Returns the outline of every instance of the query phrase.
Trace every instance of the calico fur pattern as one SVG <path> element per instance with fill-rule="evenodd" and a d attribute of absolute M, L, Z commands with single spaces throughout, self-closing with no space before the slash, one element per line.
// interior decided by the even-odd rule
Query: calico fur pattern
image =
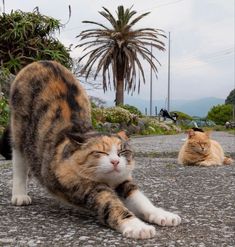
<path fill-rule="evenodd" d="M 174 226 L 179 224 L 181 220 L 179 216 L 156 207 L 139 191 L 137 185 L 133 182 L 131 174 L 134 167 L 132 152 L 125 133 L 121 132 L 117 134 L 100 134 L 93 131 L 91 121 L 90 103 L 87 94 L 80 84 L 68 70 L 57 62 L 47 61 L 40 61 L 27 66 L 18 74 L 12 85 L 10 101 L 11 111 L 11 128 L 13 156 L 13 178 L 12 201 L 13 205 L 26 205 L 31 203 L 31 199 L 27 194 L 27 176 L 29 171 L 52 193 L 64 200 L 74 205 L 82 206 L 95 212 L 101 222 L 120 232 L 126 237 L 143 239 L 153 237 L 156 233 L 155 228 L 141 221 L 138 216 L 146 221 L 165 226 Z"/>
<path fill-rule="evenodd" d="M 225 157 L 223 149 L 219 143 L 217 141 L 210 139 L 210 132 L 196 131 L 192 129 L 188 131 L 188 137 L 187 139 L 181 148 L 178 157 L 178 162 L 179 164 L 188 165 L 209 166 L 218 165 L 230 165 L 233 161 L 231 158 Z"/>

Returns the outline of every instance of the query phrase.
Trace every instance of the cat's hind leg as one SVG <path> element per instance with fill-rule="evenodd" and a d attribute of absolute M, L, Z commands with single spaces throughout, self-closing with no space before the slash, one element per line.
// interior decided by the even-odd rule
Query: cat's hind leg
<path fill-rule="evenodd" d="M 229 157 L 224 157 L 223 164 L 226 165 L 231 165 L 233 163 L 233 159 L 232 159 Z"/>
<path fill-rule="evenodd" d="M 13 164 L 13 182 L 12 193 L 12 197 L 11 201 L 13 205 L 15 205 L 19 206 L 31 204 L 31 199 L 27 194 L 27 183 L 29 168 L 22 153 L 19 151 L 15 149 L 14 148 L 12 152 L 13 158 L 12 160 Z"/>

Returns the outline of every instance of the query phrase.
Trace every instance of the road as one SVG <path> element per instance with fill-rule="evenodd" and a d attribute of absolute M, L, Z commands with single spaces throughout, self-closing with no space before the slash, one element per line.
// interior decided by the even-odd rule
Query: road
<path fill-rule="evenodd" d="M 34 204 L 24 207 L 15 207 L 10 204 L 12 175 L 11 162 L 2 160 L 0 164 L 0 246 L 36 246 L 55 247 L 77 246 L 92 247 L 96 246 L 123 247 L 131 246 L 136 247 L 144 246 L 169 247 L 175 247 L 179 246 L 188 247 L 192 246 L 199 247 L 235 247 L 235 165 L 215 167 L 185 167 L 177 164 L 176 157 L 185 134 L 177 135 L 132 138 L 132 145 L 136 154 L 136 168 L 134 172 L 134 177 L 142 190 L 151 200 L 156 205 L 178 213 L 182 218 L 182 224 L 177 227 L 162 227 L 156 226 L 157 234 L 156 238 L 145 240 L 138 240 L 126 239 L 116 232 L 98 223 L 95 217 L 91 214 L 61 203 L 52 197 L 34 179 L 30 183 L 29 193 L 32 197 Z M 235 157 L 235 136 L 224 132 L 213 132 L 212 137 L 220 142 L 224 148 L 225 152 Z"/>

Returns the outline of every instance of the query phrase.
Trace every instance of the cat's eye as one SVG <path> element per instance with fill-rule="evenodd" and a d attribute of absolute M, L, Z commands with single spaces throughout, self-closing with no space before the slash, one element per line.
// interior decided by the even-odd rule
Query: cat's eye
<path fill-rule="evenodd" d="M 89 155 L 99 156 L 102 155 L 109 155 L 107 152 L 94 150 L 95 151 L 90 152 Z"/>
<path fill-rule="evenodd" d="M 118 152 L 118 156 L 123 156 L 127 158 L 127 159 L 131 159 L 132 155 L 132 151 L 127 149 L 126 150 L 122 150 Z"/>
<path fill-rule="evenodd" d="M 199 142 L 197 143 L 201 146 L 206 146 L 208 144 L 205 142 Z"/>

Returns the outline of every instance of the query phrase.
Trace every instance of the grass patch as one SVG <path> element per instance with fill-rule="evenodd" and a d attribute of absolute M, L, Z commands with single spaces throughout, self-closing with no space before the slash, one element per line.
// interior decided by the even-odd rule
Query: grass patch
<path fill-rule="evenodd" d="M 13 164 L 9 162 L 9 164 L 7 161 L 3 163 L 0 163 L 0 169 L 6 169 L 11 167 L 12 165 Z M 6 164 L 6 162 L 7 162 L 7 163 Z"/>
<path fill-rule="evenodd" d="M 177 158 L 178 156 L 178 152 L 136 152 L 135 155 L 135 157 L 141 157 L 156 158 Z"/>
<path fill-rule="evenodd" d="M 135 155 L 135 157 L 139 157 L 156 158 L 177 158 L 179 152 L 137 152 L 133 155 Z M 230 157 L 235 160 L 235 152 L 227 152 L 226 151 L 225 156 Z"/>

